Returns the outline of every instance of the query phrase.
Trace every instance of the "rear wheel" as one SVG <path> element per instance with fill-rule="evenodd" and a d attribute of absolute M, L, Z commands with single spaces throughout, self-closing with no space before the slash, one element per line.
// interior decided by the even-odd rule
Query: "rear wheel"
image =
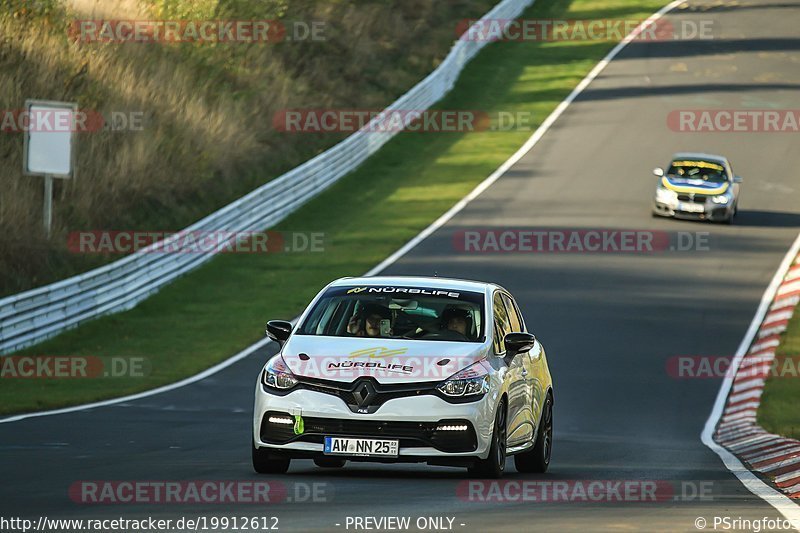
<path fill-rule="evenodd" d="M 341 468 L 345 466 L 346 460 L 341 458 L 331 457 L 318 457 L 314 459 L 315 465 L 322 468 Z"/>
<path fill-rule="evenodd" d="M 473 466 L 469 468 L 469 473 L 477 477 L 494 478 L 498 478 L 502 477 L 505 467 L 506 457 L 506 447 L 507 435 L 505 402 L 503 401 L 498 406 L 492 436 L 491 444 L 489 454 L 486 459 L 478 460 Z"/>
<path fill-rule="evenodd" d="M 543 473 L 547 471 L 550 463 L 552 447 L 553 425 L 552 400 L 548 395 L 543 411 L 536 442 L 531 450 L 514 456 L 515 466 L 518 472 L 525 473 Z"/>
<path fill-rule="evenodd" d="M 252 462 L 254 470 L 258 473 L 265 474 L 282 474 L 287 472 L 290 464 L 290 458 L 286 457 L 271 455 L 266 448 L 257 448 L 253 442 L 252 447 Z"/>

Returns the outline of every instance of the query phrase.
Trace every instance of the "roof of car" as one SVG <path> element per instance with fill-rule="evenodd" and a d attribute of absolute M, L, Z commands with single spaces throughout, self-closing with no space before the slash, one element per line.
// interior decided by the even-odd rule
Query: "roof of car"
<path fill-rule="evenodd" d="M 487 293 L 492 291 L 496 288 L 506 290 L 497 284 L 478 281 L 439 277 L 411 276 L 370 276 L 368 277 L 347 277 L 338 279 L 331 283 L 330 286 L 350 286 L 354 285 L 375 286 L 397 286 L 427 288 L 436 288 L 452 290 L 460 290 Z"/>
<path fill-rule="evenodd" d="M 672 157 L 673 160 L 686 159 L 692 159 L 703 160 L 722 163 L 723 164 L 727 164 L 728 162 L 727 158 L 723 156 L 711 154 L 696 152 L 677 152 Z"/>

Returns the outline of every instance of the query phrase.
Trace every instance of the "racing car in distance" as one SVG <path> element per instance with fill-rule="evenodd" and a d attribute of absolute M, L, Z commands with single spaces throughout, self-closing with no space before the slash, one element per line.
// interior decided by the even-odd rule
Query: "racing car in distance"
<path fill-rule="evenodd" d="M 730 224 L 737 213 L 742 178 L 733 173 L 730 162 L 725 157 L 700 153 L 678 153 L 673 156 L 666 172 L 661 168 L 656 168 L 653 172 L 659 179 L 653 205 L 653 215 L 688 219 L 717 221 Z"/>
<path fill-rule="evenodd" d="M 267 335 L 281 345 L 280 351 L 266 362 L 256 383 L 253 425 L 252 462 L 256 473 L 286 473 L 292 459 L 313 459 L 318 467 L 342 468 L 347 461 L 412 462 L 467 467 L 475 476 L 497 478 L 503 474 L 507 456 L 513 456 L 518 472 L 545 472 L 550 464 L 553 434 L 553 386 L 544 349 L 527 327 L 513 296 L 502 287 L 489 283 L 432 277 L 368 277 L 338 279 L 319 292 L 293 326 L 290 322 L 273 320 L 267 323 Z"/>

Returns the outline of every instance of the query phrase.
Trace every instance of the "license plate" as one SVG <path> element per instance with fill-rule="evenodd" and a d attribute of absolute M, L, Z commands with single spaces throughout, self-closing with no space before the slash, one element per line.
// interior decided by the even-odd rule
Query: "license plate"
<path fill-rule="evenodd" d="M 366 439 L 358 438 L 333 437 L 325 437 L 324 442 L 324 453 L 328 455 L 342 455 L 363 456 L 398 457 L 399 440 L 393 440 Z"/>
<path fill-rule="evenodd" d="M 678 204 L 678 209 L 682 211 L 696 213 L 703 213 L 706 207 L 702 204 L 690 203 L 686 203 L 682 202 Z"/>

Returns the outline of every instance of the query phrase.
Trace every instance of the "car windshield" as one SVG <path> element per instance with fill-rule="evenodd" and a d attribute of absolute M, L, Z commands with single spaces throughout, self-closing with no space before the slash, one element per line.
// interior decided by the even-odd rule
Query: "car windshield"
<path fill-rule="evenodd" d="M 394 338 L 470 342 L 479 342 L 483 341 L 484 309 L 484 295 L 480 293 L 429 287 L 367 286 L 330 287 L 319 299 L 296 332 L 300 335 L 316 335 L 320 336 Z"/>
<path fill-rule="evenodd" d="M 667 175 L 672 176 L 689 179 L 696 179 L 711 182 L 721 183 L 727 180 L 725 169 L 721 164 L 714 162 L 699 160 L 674 160 L 671 164 L 668 170 Z"/>

